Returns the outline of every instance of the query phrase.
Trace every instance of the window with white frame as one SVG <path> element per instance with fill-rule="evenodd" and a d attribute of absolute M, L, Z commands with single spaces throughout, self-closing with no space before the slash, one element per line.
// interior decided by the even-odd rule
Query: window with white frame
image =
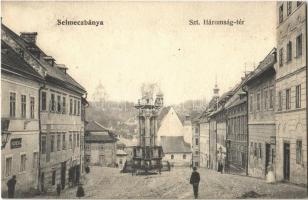
<path fill-rule="evenodd" d="M 300 57 L 302 54 L 302 35 L 301 33 L 298 37 L 297 35 L 296 42 L 296 57 Z"/>
<path fill-rule="evenodd" d="M 41 109 L 42 111 L 46 111 L 47 107 L 47 93 L 44 91 L 42 91 L 41 96 Z"/>
<path fill-rule="evenodd" d="M 292 59 L 292 43 L 290 40 L 287 45 L 287 62 L 290 62 Z"/>
<path fill-rule="evenodd" d="M 301 106 L 301 85 L 297 85 L 296 87 L 295 102 L 296 100 L 295 104 L 296 102 L 296 108 L 300 108 Z"/>
<path fill-rule="evenodd" d="M 66 97 L 62 97 L 62 113 L 65 114 L 66 114 Z"/>
<path fill-rule="evenodd" d="M 296 162 L 297 164 L 301 164 L 302 162 L 302 140 L 297 140 L 296 143 Z"/>
<path fill-rule="evenodd" d="M 26 159 L 26 154 L 21 154 L 20 161 L 20 172 L 26 171 L 26 161 L 27 157 Z"/>
<path fill-rule="evenodd" d="M 30 115 L 31 119 L 34 119 L 35 117 L 35 98 L 34 97 L 30 97 Z"/>
<path fill-rule="evenodd" d="M 6 157 L 5 166 L 5 176 L 11 176 L 12 174 L 12 157 Z"/>
<path fill-rule="evenodd" d="M 26 118 L 26 103 L 27 105 L 26 100 L 26 95 L 21 95 L 21 116 L 22 118 Z"/>
<path fill-rule="evenodd" d="M 10 92 L 10 117 L 16 117 L 16 93 L 12 92 Z"/>

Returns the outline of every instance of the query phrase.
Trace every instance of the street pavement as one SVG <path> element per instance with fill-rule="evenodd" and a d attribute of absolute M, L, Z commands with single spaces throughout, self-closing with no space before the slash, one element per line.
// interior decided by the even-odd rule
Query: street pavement
<path fill-rule="evenodd" d="M 120 173 L 119 169 L 103 167 L 91 167 L 91 172 L 85 175 L 82 181 L 85 192 L 85 198 L 122 199 L 173 199 L 177 198 L 186 199 L 193 199 L 192 187 L 189 183 L 191 168 L 174 168 L 169 172 L 164 172 L 160 175 L 143 175 L 133 176 L 128 173 Z M 243 198 L 247 194 L 253 194 L 258 198 L 307 198 L 306 188 L 286 183 L 281 183 L 269 184 L 261 179 L 243 176 L 227 174 L 221 174 L 215 171 L 203 168 L 199 169 L 201 180 L 199 187 L 199 199 L 226 199 Z M 61 193 L 60 198 L 76 198 L 77 187 L 67 189 Z M 42 196 L 38 198 L 55 198 L 55 193 Z"/>

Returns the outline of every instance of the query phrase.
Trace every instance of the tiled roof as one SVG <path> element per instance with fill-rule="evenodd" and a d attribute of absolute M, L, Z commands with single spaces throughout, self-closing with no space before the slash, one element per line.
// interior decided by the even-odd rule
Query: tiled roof
<path fill-rule="evenodd" d="M 161 145 L 163 149 L 164 153 L 190 153 L 191 151 L 190 144 L 186 143 L 183 136 L 161 136 Z"/>
<path fill-rule="evenodd" d="M 115 136 L 111 131 L 104 127 L 102 125 L 95 121 L 91 121 L 86 125 L 85 130 L 85 141 L 89 143 L 103 143 L 116 142 L 117 140 Z"/>
<path fill-rule="evenodd" d="M 85 129 L 85 131 L 98 132 L 109 131 L 109 130 L 99 123 L 95 121 L 90 121 L 86 124 Z"/>
<path fill-rule="evenodd" d="M 37 59 L 33 56 L 34 60 L 35 58 L 37 62 L 39 62 L 42 67 L 47 71 L 47 75 L 62 81 L 66 83 L 75 87 L 84 92 L 86 91 L 84 87 L 82 86 L 76 81 L 67 73 L 65 73 L 57 67 L 56 66 L 52 66 L 42 59 Z M 37 49 L 41 54 L 41 57 L 43 57 L 47 56 L 38 46 L 34 44 L 30 44 L 25 41 L 19 36 L 3 24 L 1 24 L 1 28 L 9 34 L 10 34 L 12 38 L 14 38 L 16 42 L 24 48 L 24 50 L 29 48 L 29 47 Z"/>
<path fill-rule="evenodd" d="M 18 73 L 21 74 L 35 78 L 40 81 L 43 82 L 43 79 L 38 72 L 37 72 L 29 65 L 16 53 L 2 40 L 1 41 L 1 70 L 3 70 L 7 69 Z"/>

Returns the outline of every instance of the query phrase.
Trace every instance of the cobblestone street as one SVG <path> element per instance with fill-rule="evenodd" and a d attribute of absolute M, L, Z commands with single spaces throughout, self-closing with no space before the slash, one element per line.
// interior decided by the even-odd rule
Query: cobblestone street
<path fill-rule="evenodd" d="M 140 199 L 165 198 L 163 199 L 178 198 L 189 199 L 193 198 L 192 188 L 189 181 L 191 170 L 188 168 L 175 168 L 170 172 L 164 172 L 160 175 L 138 176 L 133 176 L 130 174 L 125 174 L 119 173 L 119 169 L 109 168 L 92 167 L 90 174 L 87 174 L 84 179 L 85 198 L 98 198 L 113 199 L 133 198 Z M 258 198 L 303 198 L 307 197 L 305 188 L 285 183 L 268 184 L 263 180 L 249 177 L 226 174 L 221 174 L 211 170 L 203 169 L 199 169 L 201 180 L 199 188 L 199 197 L 205 199 L 230 198 L 236 198 L 243 197 L 242 195 L 248 192 L 253 191 L 259 194 Z M 76 193 L 77 187 L 73 188 L 67 189 L 62 193 L 60 198 L 76 198 Z M 39 196 L 39 198 L 54 198 L 55 193 L 48 196 Z"/>

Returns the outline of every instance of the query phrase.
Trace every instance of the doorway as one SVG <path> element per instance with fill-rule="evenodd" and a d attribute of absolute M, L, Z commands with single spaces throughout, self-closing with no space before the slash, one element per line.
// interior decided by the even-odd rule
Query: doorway
<path fill-rule="evenodd" d="M 268 168 L 270 164 L 270 157 L 271 149 L 271 145 L 266 143 L 265 148 L 265 176 L 268 172 Z"/>
<path fill-rule="evenodd" d="M 65 187 L 66 172 L 66 162 L 62 162 L 61 165 L 61 184 L 63 190 Z"/>
<path fill-rule="evenodd" d="M 284 180 L 289 180 L 290 176 L 290 144 L 288 143 L 284 143 L 283 148 L 283 170 Z"/>

